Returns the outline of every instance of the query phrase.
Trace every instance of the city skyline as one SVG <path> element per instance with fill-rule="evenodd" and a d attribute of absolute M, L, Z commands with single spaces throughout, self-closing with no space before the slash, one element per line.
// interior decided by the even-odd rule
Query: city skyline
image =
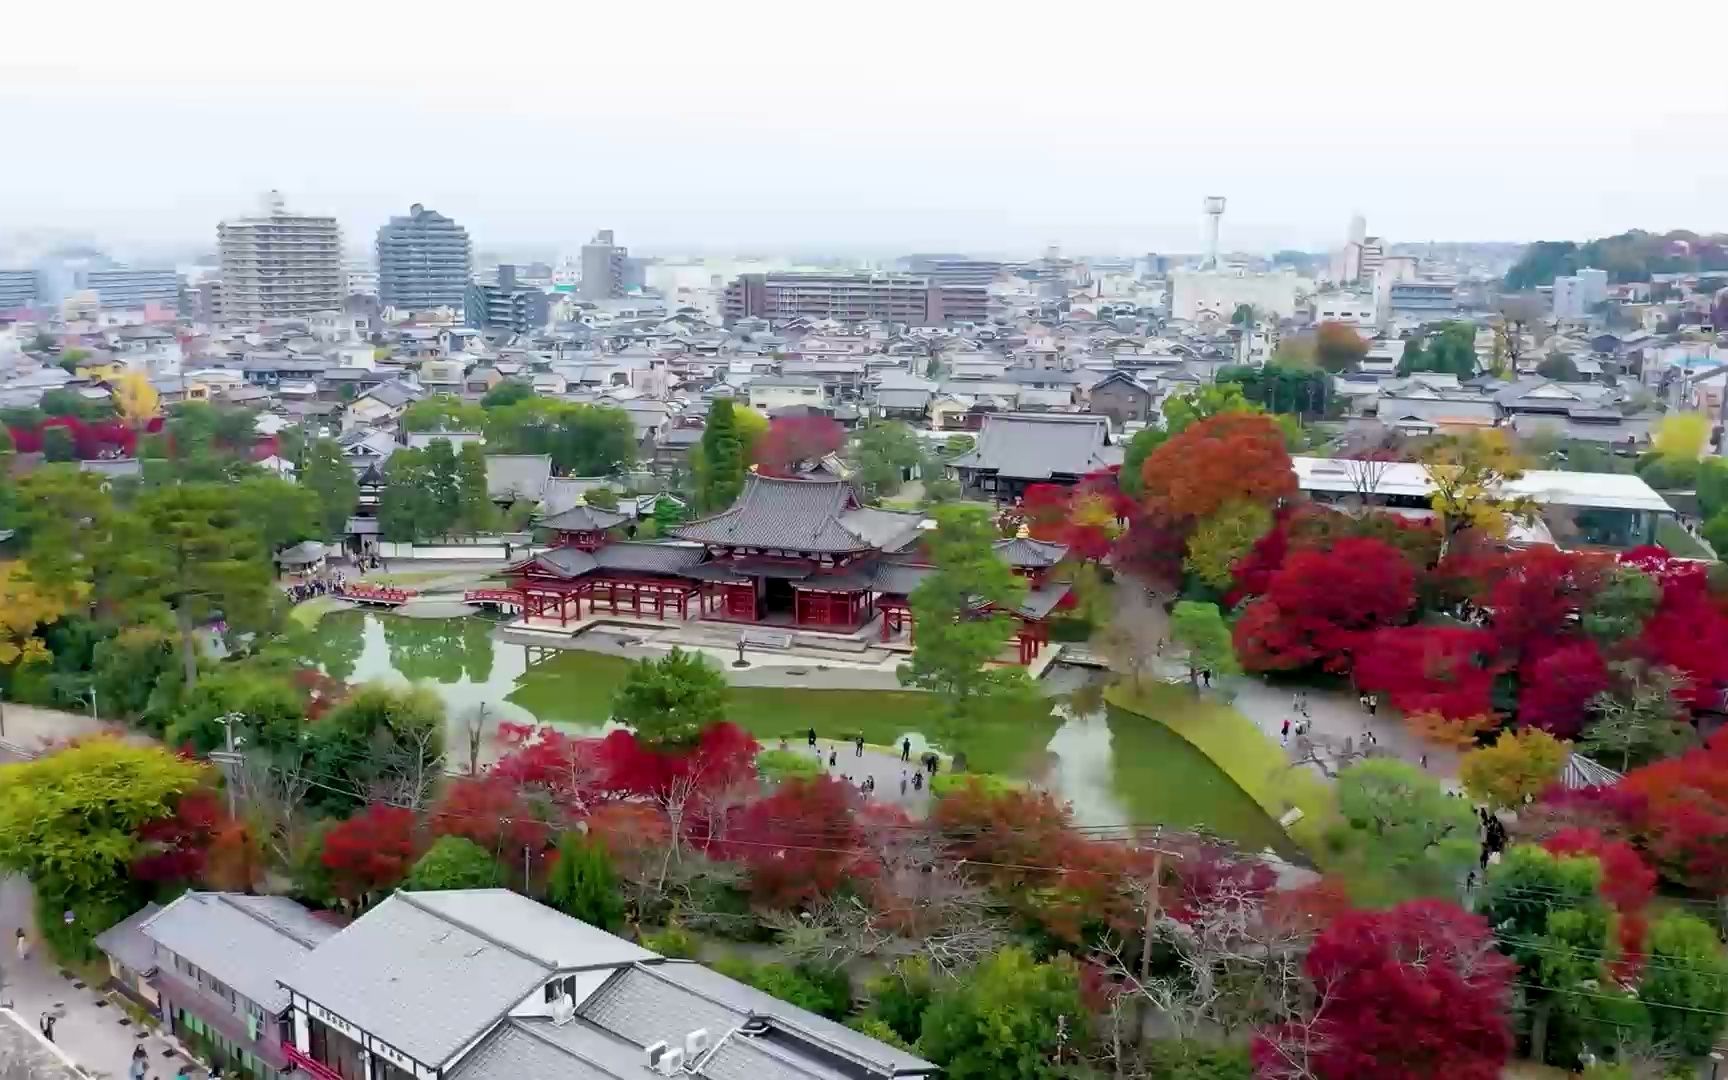
<path fill-rule="evenodd" d="M 435 20 L 387 5 L 357 9 L 314 3 L 233 49 L 232 12 L 197 3 L 171 23 L 102 1 L 80 36 L 62 33 L 48 12 L 22 12 L 24 51 L 0 72 L 0 98 L 15 146 L 60 147 L 74 130 L 124 169 L 43 163 L 0 175 L 0 233 L 69 228 L 130 248 L 213 246 L 216 222 L 246 213 L 262 190 L 280 189 L 301 212 L 336 216 L 350 245 L 418 201 L 465 224 L 479 251 L 539 244 L 571 252 L 606 227 L 643 253 L 777 251 L 1033 252 L 1050 243 L 1099 254 L 1203 249 L 1202 197 L 1228 195 L 1224 250 L 1325 249 L 1338 244 L 1358 210 L 1391 242 L 1521 241 L 1606 235 L 1630 228 L 1728 229 L 1728 152 L 1703 133 L 1728 129 L 1728 94 L 1703 64 L 1665 68 L 1660 110 L 1611 79 L 1558 80 L 1535 56 L 1566 56 L 1584 69 L 1619 57 L 1625 42 L 1592 21 L 1557 18 L 1553 5 L 1460 5 L 1419 27 L 1347 5 L 1321 22 L 1308 13 L 1254 11 L 1255 34 L 1233 31 L 1227 13 L 1101 8 L 1046 42 L 1020 17 L 890 5 L 864 23 L 799 8 L 800 18 L 735 20 L 730 12 L 675 8 L 649 32 L 626 12 L 544 9 L 539 35 L 467 25 L 457 49 Z M 1674 18 L 1706 38 L 1728 15 L 1700 2 Z M 1530 62 L 1495 60 L 1516 41 L 1531 41 Z"/>

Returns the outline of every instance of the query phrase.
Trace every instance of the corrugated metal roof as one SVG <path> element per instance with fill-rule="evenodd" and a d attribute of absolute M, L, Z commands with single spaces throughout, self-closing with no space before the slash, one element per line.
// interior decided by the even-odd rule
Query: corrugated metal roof
<path fill-rule="evenodd" d="M 181 956 L 272 1013 L 287 1007 L 287 994 L 276 981 L 294 968 L 318 945 L 337 934 L 337 928 L 316 919 L 309 910 L 284 897 L 247 896 L 239 894 L 191 892 L 180 897 L 140 925 L 140 932 L 163 948 Z"/>

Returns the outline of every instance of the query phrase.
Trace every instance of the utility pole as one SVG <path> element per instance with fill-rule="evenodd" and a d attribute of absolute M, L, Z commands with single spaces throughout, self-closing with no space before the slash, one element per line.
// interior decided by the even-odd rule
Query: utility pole
<path fill-rule="evenodd" d="M 229 817 L 238 817 L 237 796 L 238 768 L 241 762 L 241 756 L 238 752 L 238 746 L 244 741 L 235 739 L 234 724 L 245 719 L 241 713 L 231 712 L 216 718 L 216 722 L 222 724 L 225 732 L 225 750 L 210 753 L 209 758 L 221 767 L 224 775 Z"/>

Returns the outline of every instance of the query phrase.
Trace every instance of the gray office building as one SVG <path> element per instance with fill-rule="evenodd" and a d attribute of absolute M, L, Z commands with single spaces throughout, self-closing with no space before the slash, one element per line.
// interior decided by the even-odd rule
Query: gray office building
<path fill-rule="evenodd" d="M 615 244 L 613 230 L 600 230 L 590 242 L 581 248 L 581 273 L 577 296 L 584 300 L 599 300 L 619 297 L 625 294 L 630 261 L 627 248 Z"/>
<path fill-rule="evenodd" d="M 468 325 L 482 330 L 533 333 L 542 330 L 550 319 L 550 301 L 544 289 L 518 283 L 516 266 L 509 264 L 499 265 L 496 283 L 475 282 L 468 287 L 464 309 L 465 320 Z"/>
<path fill-rule="evenodd" d="M 466 301 L 471 269 L 471 242 L 465 229 L 448 217 L 414 203 L 408 216 L 395 216 L 377 231 L 378 294 L 382 305 L 408 311 L 425 311 L 444 306 L 460 310 Z"/>
<path fill-rule="evenodd" d="M 28 269 L 0 269 L 0 313 L 7 312 L 31 306 L 37 302 L 38 292 L 38 279 L 36 271 Z"/>
<path fill-rule="evenodd" d="M 171 270 L 152 270 L 115 267 L 114 268 L 81 270 L 74 276 L 78 288 L 97 292 L 99 305 L 105 310 L 124 310 L 141 309 L 150 304 L 169 309 L 178 309 L 181 284 L 178 273 Z"/>

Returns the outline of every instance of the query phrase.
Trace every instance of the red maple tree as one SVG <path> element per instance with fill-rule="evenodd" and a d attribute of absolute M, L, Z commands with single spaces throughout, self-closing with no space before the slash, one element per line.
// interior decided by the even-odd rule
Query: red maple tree
<path fill-rule="evenodd" d="M 1524 726 L 1541 728 L 1561 739 L 1575 739 L 1582 729 L 1587 705 L 1595 695 L 1610 688 L 1610 674 L 1597 645 L 1586 638 L 1552 645 L 1544 650 L 1528 653 L 1519 670 L 1520 684 L 1517 708 L 1518 722 Z"/>
<path fill-rule="evenodd" d="M 1259 1035 L 1253 1053 L 1258 1076 L 1265 1078 L 1315 1077 L 1319 1080 L 1433 1080 L 1497 1080 L 1514 1046 L 1508 1019 L 1513 961 L 1497 951 L 1486 921 L 1444 901 L 1418 900 L 1384 911 L 1351 911 L 1340 916 L 1320 934 L 1304 962 L 1318 1006 L 1314 1015 Z"/>
<path fill-rule="evenodd" d="M 844 443 L 845 431 L 835 420 L 819 416 L 783 416 L 772 418 L 766 431 L 754 443 L 754 457 L 760 471 L 767 475 L 790 476 L 800 464 L 815 461 L 838 450 Z"/>
<path fill-rule="evenodd" d="M 1415 570 L 1398 550 L 1378 540 L 1351 537 L 1341 540 L 1328 549 L 1292 551 L 1271 577 L 1265 595 L 1251 604 L 1234 627 L 1235 645 L 1243 666 L 1251 671 L 1294 670 L 1318 664 L 1330 671 L 1348 671 L 1352 654 L 1372 631 L 1405 622 L 1415 604 Z"/>
<path fill-rule="evenodd" d="M 1616 786 L 1624 795 L 1643 799 L 1637 809 L 1636 830 L 1643 838 L 1646 853 L 1666 878 L 1715 894 L 1728 891 L 1728 728 L 1717 732 L 1702 746 L 1680 755 L 1634 769 Z"/>
<path fill-rule="evenodd" d="M 1534 546 L 1510 553 L 1499 562 L 1484 604 L 1490 612 L 1489 625 L 1500 645 L 1513 659 L 1520 659 L 1531 652 L 1552 649 L 1556 640 L 1571 631 L 1585 606 L 1601 587 L 1605 562 L 1596 556 L 1561 551 L 1549 546 Z"/>
<path fill-rule="evenodd" d="M 131 875 L 137 880 L 155 883 L 196 882 L 203 872 L 209 848 L 220 830 L 228 821 L 216 792 L 204 787 L 184 793 L 177 801 L 173 815 L 140 825 L 135 834 L 141 846 L 130 867 Z"/>
<path fill-rule="evenodd" d="M 751 894 L 757 903 L 779 910 L 791 909 L 832 894 L 851 877 L 867 873 L 869 862 L 860 846 L 859 795 L 853 787 L 829 776 L 787 779 L 772 794 L 745 807 L 729 824 L 726 839 L 713 845 L 713 852 L 747 866 Z"/>
<path fill-rule="evenodd" d="M 415 839 L 416 818 L 411 810 L 383 804 L 373 804 L 333 827 L 325 834 L 320 859 L 331 874 L 332 884 L 337 896 L 357 901 L 370 893 L 392 888 L 405 878 L 417 855 Z"/>
<path fill-rule="evenodd" d="M 1433 713 L 1453 721 L 1492 713 L 1492 690 L 1499 671 L 1494 636 L 1483 629 L 1461 627 L 1420 625 L 1376 630 L 1357 654 L 1354 673 L 1358 687 L 1385 694 L 1391 705 L 1406 713 Z"/>
<path fill-rule="evenodd" d="M 549 843 L 552 827 L 543 820 L 549 812 L 531 804 L 510 780 L 493 772 L 484 776 L 456 778 L 450 782 L 429 817 L 433 836 L 455 835 L 468 839 L 495 855 L 515 860 L 525 848 L 531 853 L 541 853 Z"/>

